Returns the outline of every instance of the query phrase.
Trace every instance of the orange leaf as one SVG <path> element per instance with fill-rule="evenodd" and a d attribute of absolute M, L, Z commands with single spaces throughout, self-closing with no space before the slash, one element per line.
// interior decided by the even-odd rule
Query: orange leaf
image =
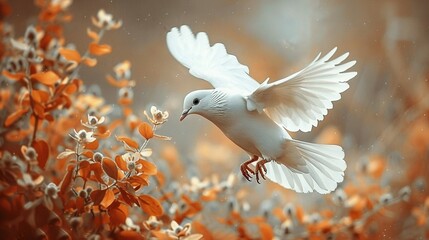
<path fill-rule="evenodd" d="M 127 107 L 123 107 L 123 110 L 124 116 L 128 117 L 129 116 L 133 113 L 133 112 L 132 108 Z M 135 127 L 136 123 L 139 123 L 138 119 L 134 120 L 133 122 L 133 120 L 129 122 L 131 123 L 129 124 L 131 129 L 135 129 L 136 125 Z"/>
<path fill-rule="evenodd" d="M 298 220 L 302 223 L 304 222 L 305 214 L 303 208 L 300 206 L 296 206 L 296 216 Z"/>
<path fill-rule="evenodd" d="M 259 223 L 259 228 L 262 240 L 270 240 L 274 238 L 273 230 L 271 226 L 269 224 L 265 223 Z"/>
<path fill-rule="evenodd" d="M 99 37 L 98 33 L 97 33 L 93 31 L 89 28 L 87 28 L 87 34 L 90 38 L 94 40 L 94 42 L 98 42 L 99 41 Z"/>
<path fill-rule="evenodd" d="M 40 103 L 34 102 L 33 111 L 36 116 L 40 119 L 44 119 L 45 113 L 45 109 Z"/>
<path fill-rule="evenodd" d="M 118 226 L 125 223 L 127 216 L 121 209 L 117 208 L 110 208 L 108 211 L 108 213 L 110 217 L 110 225 L 113 226 Z"/>
<path fill-rule="evenodd" d="M 214 237 L 212 233 L 201 223 L 197 221 L 193 221 L 192 224 L 192 228 L 193 232 L 201 233 L 204 237 L 205 240 L 214 240 Z"/>
<path fill-rule="evenodd" d="M 136 197 L 135 196 L 135 192 L 131 185 L 128 183 L 126 184 L 122 184 L 122 185 L 119 189 L 120 192 L 123 199 L 129 206 L 133 206 L 134 204 L 139 205 L 139 203 Z M 129 189 L 128 191 L 126 190 Z M 130 192 L 132 193 L 129 193 Z"/>
<path fill-rule="evenodd" d="M 192 234 L 187 236 L 186 235 L 186 240 L 198 240 L 203 239 L 203 235 L 201 234 Z"/>
<path fill-rule="evenodd" d="M 38 204 L 34 209 L 34 216 L 35 225 L 38 226 L 43 226 L 49 223 L 49 218 L 53 212 L 47 208 L 44 204 Z"/>
<path fill-rule="evenodd" d="M 93 225 L 95 229 L 100 228 L 104 225 L 105 225 L 109 224 L 110 220 L 110 216 L 109 218 L 108 214 L 100 213 L 98 212 L 93 219 Z M 95 209 L 94 212 L 96 212 Z"/>
<path fill-rule="evenodd" d="M 142 168 L 138 170 L 147 175 L 155 175 L 157 173 L 157 169 L 156 165 L 148 161 L 144 160 L 139 160 L 138 159 L 137 164 L 142 164 Z"/>
<path fill-rule="evenodd" d="M 142 123 L 141 123 L 138 129 L 140 134 L 146 139 L 151 139 L 154 135 L 152 128 L 148 123 L 144 122 Z"/>
<path fill-rule="evenodd" d="M 349 217 L 353 220 L 360 218 L 364 212 L 365 208 L 367 203 L 366 200 L 358 195 L 354 195 L 348 199 L 346 204 L 351 207 L 350 208 L 349 213 Z"/>
<path fill-rule="evenodd" d="M 75 151 L 68 149 L 65 150 L 59 154 L 58 154 L 57 158 L 58 160 L 67 158 L 68 157 L 76 153 L 75 152 Z"/>
<path fill-rule="evenodd" d="M 40 168 L 44 169 L 44 168 L 49 157 L 49 146 L 46 141 L 42 140 L 34 140 L 32 144 L 32 146 L 36 151 L 38 156 L 37 157 L 38 163 Z"/>
<path fill-rule="evenodd" d="M 3 70 L 2 73 L 2 75 L 6 76 L 8 79 L 15 80 L 20 80 L 24 78 L 25 76 L 25 74 L 21 72 L 16 73 L 12 73 L 6 70 Z"/>
<path fill-rule="evenodd" d="M 59 51 L 61 55 L 65 58 L 70 61 L 80 62 L 81 60 L 81 55 L 76 50 L 64 48 L 61 48 Z"/>
<path fill-rule="evenodd" d="M 99 142 L 98 140 L 94 140 L 96 141 L 86 143 L 84 148 L 86 149 L 95 150 L 99 147 Z"/>
<path fill-rule="evenodd" d="M 136 149 L 137 149 L 139 148 L 139 144 L 133 140 L 125 136 L 118 136 L 115 138 L 119 141 L 121 141 L 125 143 L 130 147 Z"/>
<path fill-rule="evenodd" d="M 39 72 L 31 75 L 31 78 L 43 84 L 52 86 L 53 85 L 60 79 L 58 75 L 51 71 L 46 71 L 48 72 Z"/>
<path fill-rule="evenodd" d="M 171 137 L 166 136 L 162 135 L 154 134 L 154 137 L 158 139 L 168 141 L 172 139 Z"/>
<path fill-rule="evenodd" d="M 22 108 L 26 107 L 30 107 L 31 106 L 30 101 L 30 96 L 29 92 L 27 92 L 23 93 L 20 97 L 21 106 Z"/>
<path fill-rule="evenodd" d="M 67 109 L 71 107 L 72 103 L 72 101 L 68 96 L 64 95 L 58 100 L 62 101 L 58 104 L 62 104 L 64 107 L 65 108 Z"/>
<path fill-rule="evenodd" d="M 119 155 L 115 157 L 115 161 L 117 165 L 121 170 L 125 171 L 129 171 L 129 169 L 128 169 L 126 161 L 120 156 Z"/>
<path fill-rule="evenodd" d="M 162 187 L 165 183 L 166 179 L 165 175 L 161 172 L 157 172 L 156 176 L 155 177 L 157 178 L 159 187 Z"/>
<path fill-rule="evenodd" d="M 112 76 L 108 75 L 107 74 L 106 78 L 109 84 L 110 84 L 115 87 L 119 88 L 128 87 L 130 81 L 125 79 L 119 80 L 114 79 Z"/>
<path fill-rule="evenodd" d="M 133 100 L 132 98 L 126 97 L 122 97 L 118 99 L 118 103 L 123 106 L 126 106 L 132 104 Z"/>
<path fill-rule="evenodd" d="M 112 49 L 110 45 L 104 44 L 90 43 L 89 47 L 89 51 L 91 54 L 99 56 L 111 53 Z"/>
<path fill-rule="evenodd" d="M 81 197 L 78 197 L 76 200 L 76 209 L 79 211 L 77 212 L 83 213 L 85 210 L 85 199 Z"/>
<path fill-rule="evenodd" d="M 159 216 L 163 214 L 163 209 L 161 205 L 158 200 L 149 195 L 140 195 L 139 198 L 140 205 L 143 211 L 149 215 Z"/>
<path fill-rule="evenodd" d="M 127 217 L 129 213 L 128 211 L 129 207 L 123 203 L 119 202 L 120 201 L 115 201 L 110 208 L 117 207 L 119 209 L 124 213 L 125 213 L 125 214 Z"/>
<path fill-rule="evenodd" d="M 10 89 L 0 89 L 0 110 L 4 109 L 4 108 L 7 104 L 9 101 L 11 94 L 11 93 Z"/>
<path fill-rule="evenodd" d="M 182 198 L 185 203 L 187 203 L 190 208 L 188 208 L 193 210 L 190 212 L 195 212 L 195 213 L 201 210 L 202 209 L 202 205 L 199 201 L 195 201 L 191 200 L 191 198 L 185 195 L 183 195 Z M 237 219 L 240 218 L 241 220 L 241 217 L 239 213 L 235 211 L 234 210 L 232 214 L 236 213 L 237 215 Z"/>
<path fill-rule="evenodd" d="M 70 95 L 74 93 L 78 90 L 78 86 L 75 84 L 68 84 L 64 89 L 63 91 L 68 94 Z"/>
<path fill-rule="evenodd" d="M 20 109 L 15 112 L 9 115 L 6 119 L 4 123 L 4 126 L 7 127 L 11 126 L 13 124 L 17 121 L 25 114 L 28 112 L 28 109 Z"/>
<path fill-rule="evenodd" d="M 53 115 L 49 113 L 45 113 L 44 119 L 45 119 L 50 122 L 53 122 L 54 120 L 54 119 Z"/>
<path fill-rule="evenodd" d="M 210 190 L 206 190 L 202 193 L 201 198 L 201 200 L 206 201 L 211 201 L 215 200 L 217 196 L 217 192 L 219 192 L 215 189 L 208 189 Z"/>
<path fill-rule="evenodd" d="M 112 189 L 107 189 L 103 198 L 103 199 L 100 203 L 100 205 L 104 207 L 104 208 L 108 208 L 113 202 L 115 199 L 115 195 Z"/>
<path fill-rule="evenodd" d="M 151 230 L 152 235 L 153 235 L 157 238 L 155 239 L 164 240 L 170 240 L 171 238 L 167 233 L 159 231 L 153 230 L 152 232 Z"/>
<path fill-rule="evenodd" d="M 90 195 L 91 198 L 94 203 L 94 205 L 100 205 L 100 204 L 103 200 L 105 196 L 107 189 L 101 190 L 96 189 L 98 190 L 93 190 Z"/>
<path fill-rule="evenodd" d="M 111 133 L 111 131 L 106 128 L 108 127 L 102 126 L 98 126 L 98 131 L 93 135 L 98 138 L 105 139 L 109 137 L 110 137 Z"/>
<path fill-rule="evenodd" d="M 74 17 L 70 14 L 66 14 L 62 15 L 60 19 L 62 20 L 60 21 L 66 22 L 70 22 L 73 18 Z"/>
<path fill-rule="evenodd" d="M 82 156 L 84 156 L 88 158 L 93 158 L 94 152 L 90 150 L 86 150 L 82 152 Z"/>
<path fill-rule="evenodd" d="M 149 185 L 148 180 L 148 176 L 143 174 L 139 175 L 136 175 L 129 178 L 128 177 L 128 182 L 133 186 L 147 186 Z"/>
<path fill-rule="evenodd" d="M 122 124 L 123 124 L 123 121 L 120 119 L 115 119 L 117 120 L 113 120 L 109 126 L 108 129 L 112 132 L 118 127 Z"/>
<path fill-rule="evenodd" d="M 85 57 L 86 58 L 82 58 L 84 59 L 82 60 L 84 64 L 90 67 L 92 67 L 96 66 L 97 62 L 97 59 L 93 58 Z"/>
<path fill-rule="evenodd" d="M 67 172 L 62 181 L 60 187 L 60 192 L 65 195 L 66 189 L 67 191 L 71 183 L 72 177 L 74 170 L 74 166 L 70 166 L 67 171 Z"/>
<path fill-rule="evenodd" d="M 31 129 L 20 129 L 18 130 L 13 130 L 6 133 L 6 140 L 12 142 L 17 142 L 21 141 L 25 138 L 30 134 L 32 133 Z"/>
<path fill-rule="evenodd" d="M 48 101 L 50 96 L 51 95 L 47 92 L 46 91 L 33 89 L 31 92 L 31 97 L 32 95 L 33 100 L 39 103 L 44 103 Z"/>
<path fill-rule="evenodd" d="M 123 230 L 125 231 L 121 231 L 117 234 L 115 239 L 132 240 L 143 240 L 144 238 L 141 234 L 135 231 L 129 230 Z"/>
<path fill-rule="evenodd" d="M 102 177 L 103 173 L 103 169 L 102 168 L 101 163 L 97 162 L 93 163 L 92 163 L 90 167 L 92 172 L 94 173 L 95 179 L 99 182 L 104 184 L 105 183 Z"/>
<path fill-rule="evenodd" d="M 76 79 L 73 80 L 65 86 L 64 91 L 66 93 L 70 95 L 74 93 L 83 85 L 82 80 Z"/>
<path fill-rule="evenodd" d="M 87 179 L 89 175 L 91 170 L 90 166 L 90 162 L 86 160 L 84 160 L 79 162 L 79 172 L 81 177 L 86 181 L 86 179 Z"/>
<path fill-rule="evenodd" d="M 118 169 L 115 163 L 112 159 L 104 157 L 102 161 L 102 167 L 104 171 L 107 175 L 115 180 L 117 180 L 118 176 Z"/>

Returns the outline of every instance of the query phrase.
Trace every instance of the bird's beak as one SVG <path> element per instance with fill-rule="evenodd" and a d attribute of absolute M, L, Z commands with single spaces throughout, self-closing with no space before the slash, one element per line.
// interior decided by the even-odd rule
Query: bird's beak
<path fill-rule="evenodd" d="M 191 106 L 190 108 L 183 111 L 181 116 L 179 120 L 182 121 L 184 119 L 186 119 L 184 118 L 188 115 L 189 111 L 193 108 Z"/>

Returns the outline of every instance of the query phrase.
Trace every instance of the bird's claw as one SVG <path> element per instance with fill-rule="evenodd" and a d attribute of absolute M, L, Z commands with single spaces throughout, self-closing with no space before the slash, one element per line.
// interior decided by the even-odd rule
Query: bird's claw
<path fill-rule="evenodd" d="M 243 175 L 246 179 L 247 180 L 250 182 L 252 178 L 251 174 L 255 175 L 254 174 L 256 173 L 249 167 L 249 164 L 242 164 L 240 168 L 241 168 L 241 171 Z"/>
<path fill-rule="evenodd" d="M 265 164 L 269 162 L 268 160 L 264 159 L 260 160 L 262 161 L 257 162 L 255 170 L 256 180 L 259 185 L 260 183 L 259 173 L 262 178 L 262 179 L 266 180 L 265 174 L 267 173 L 267 169 L 265 165 Z"/>
<path fill-rule="evenodd" d="M 246 180 L 250 182 L 252 178 L 251 174 L 255 175 L 255 171 L 250 168 L 249 165 L 255 161 L 259 160 L 257 156 L 253 156 L 252 158 L 242 164 L 240 167 L 242 174 L 246 179 Z"/>
<path fill-rule="evenodd" d="M 266 180 L 265 174 L 267 173 L 267 169 L 265 165 L 269 161 L 265 159 L 259 160 L 256 164 L 255 170 L 253 170 L 248 166 L 252 163 L 258 160 L 258 156 L 253 156 L 253 158 L 243 163 L 240 167 L 242 174 L 246 179 L 246 180 L 250 182 L 252 178 L 252 175 L 256 175 L 256 180 L 259 185 L 260 183 L 260 177 L 262 177 L 262 179 Z"/>

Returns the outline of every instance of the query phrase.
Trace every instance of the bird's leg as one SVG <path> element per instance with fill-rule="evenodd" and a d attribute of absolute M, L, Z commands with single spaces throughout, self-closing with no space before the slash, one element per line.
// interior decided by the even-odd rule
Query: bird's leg
<path fill-rule="evenodd" d="M 251 181 L 252 176 L 248 173 L 250 172 L 251 174 L 255 174 L 255 172 L 248 166 L 252 163 L 258 160 L 258 156 L 254 155 L 252 158 L 242 164 L 241 165 L 240 167 L 242 174 L 246 179 L 246 180 Z"/>
<path fill-rule="evenodd" d="M 266 169 L 265 164 L 269 162 L 269 160 L 263 159 L 256 163 L 255 172 L 257 182 L 260 184 L 259 179 L 259 173 L 264 180 L 266 180 L 265 175 L 267 172 L 267 167 Z"/>

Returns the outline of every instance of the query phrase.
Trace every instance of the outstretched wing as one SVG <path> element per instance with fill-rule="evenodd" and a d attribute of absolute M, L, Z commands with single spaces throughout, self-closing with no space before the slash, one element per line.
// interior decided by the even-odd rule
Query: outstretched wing
<path fill-rule="evenodd" d="M 239 63 L 235 56 L 228 54 L 223 44 L 217 43 L 211 46 L 206 32 L 200 32 L 195 36 L 188 26 L 184 25 L 179 28 L 174 27 L 167 34 L 167 46 L 172 55 L 182 64 L 187 67 L 192 75 L 207 81 L 216 88 L 227 88 L 237 90 L 249 94 L 259 87 L 259 83 L 248 75 L 249 71 L 248 67 Z"/>
<path fill-rule="evenodd" d="M 312 63 L 302 70 L 286 78 L 270 83 L 266 81 L 259 86 L 252 94 L 247 97 L 247 107 L 249 111 L 255 110 L 264 111 L 276 122 L 290 131 L 296 131 L 300 130 L 304 132 L 310 131 L 313 126 L 317 126 L 318 121 L 321 121 L 327 113 L 327 110 L 333 107 L 332 102 L 341 99 L 341 93 L 349 87 L 347 81 L 356 76 L 357 72 L 344 72 L 355 64 L 357 61 L 352 61 L 339 65 L 342 62 L 350 55 L 346 53 L 333 60 L 329 60 L 337 50 L 335 48 L 323 57 L 319 59 L 320 53 Z"/>

